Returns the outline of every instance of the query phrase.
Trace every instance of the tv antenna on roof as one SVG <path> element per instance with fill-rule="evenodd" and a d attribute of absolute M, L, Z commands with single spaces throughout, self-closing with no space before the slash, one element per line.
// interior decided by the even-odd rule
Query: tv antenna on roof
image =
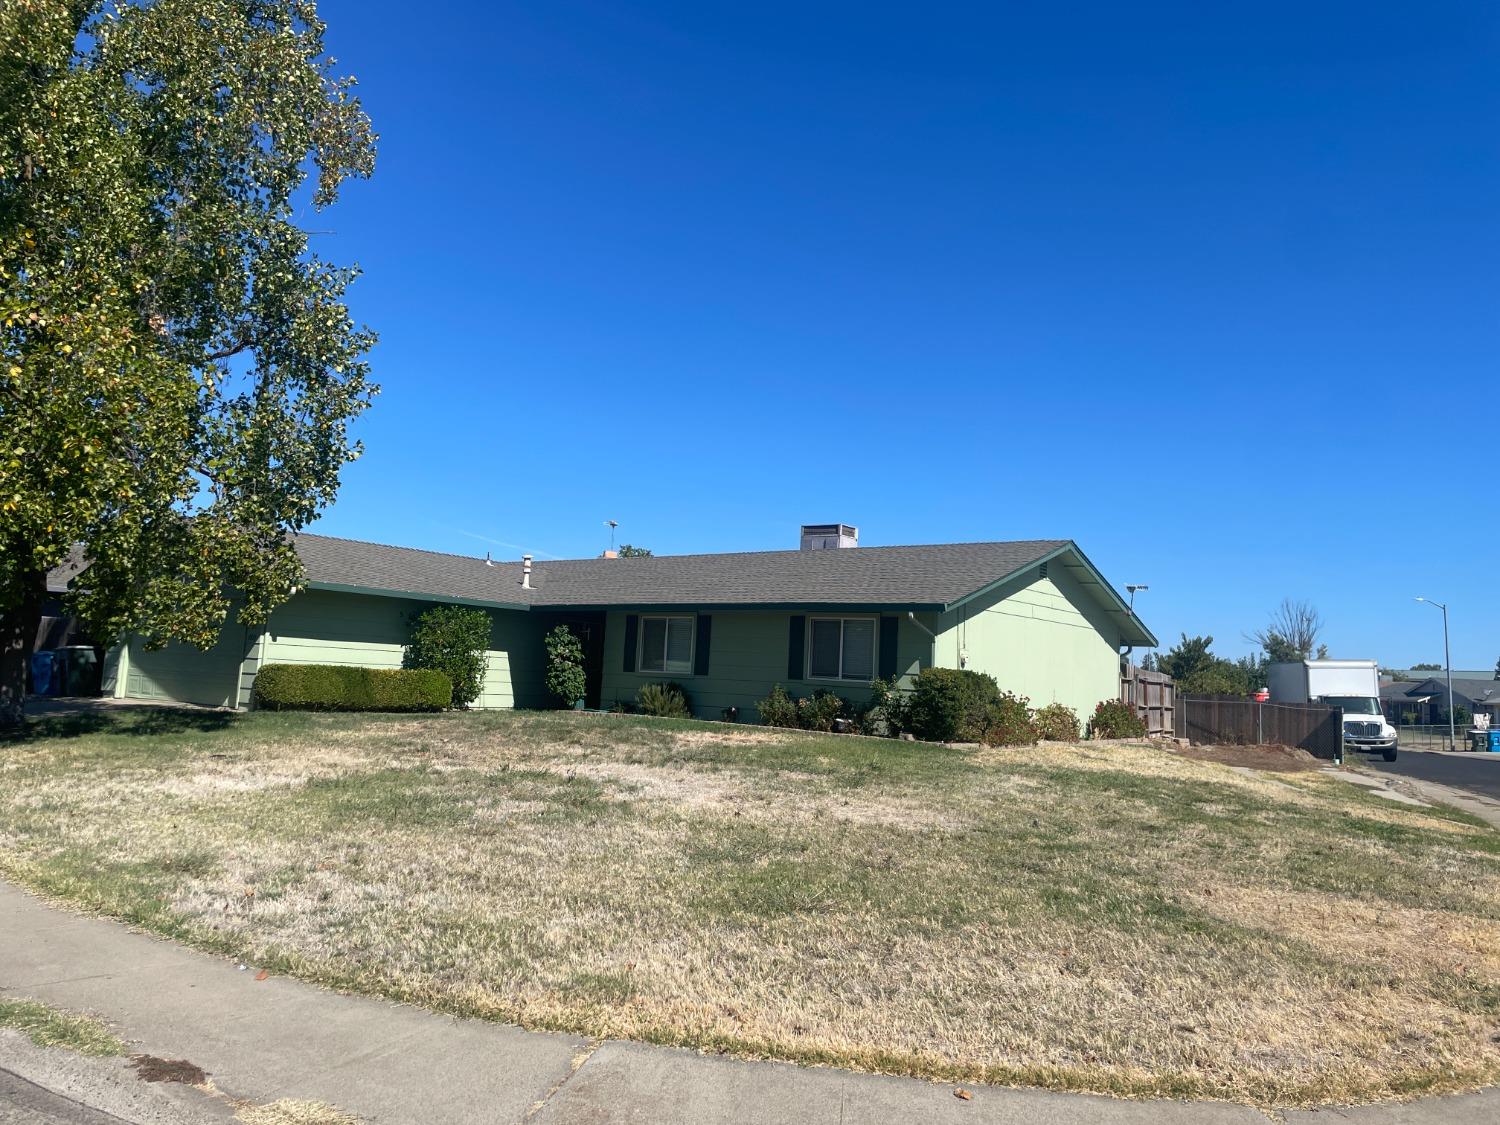
<path fill-rule="evenodd" d="M 610 528 L 610 542 L 609 548 L 612 553 L 615 548 L 615 531 L 618 526 L 618 521 L 613 519 L 609 519 L 603 522 Z"/>

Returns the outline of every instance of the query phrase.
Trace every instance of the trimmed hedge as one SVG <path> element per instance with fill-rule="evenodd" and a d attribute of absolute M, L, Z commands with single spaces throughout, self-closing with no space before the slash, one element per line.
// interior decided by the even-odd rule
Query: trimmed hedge
<path fill-rule="evenodd" d="M 253 692 L 258 707 L 275 710 L 383 711 L 392 712 L 435 711 L 452 705 L 453 684 L 444 673 L 430 669 L 376 669 L 350 666 L 272 663 L 261 668 L 256 676 Z"/>

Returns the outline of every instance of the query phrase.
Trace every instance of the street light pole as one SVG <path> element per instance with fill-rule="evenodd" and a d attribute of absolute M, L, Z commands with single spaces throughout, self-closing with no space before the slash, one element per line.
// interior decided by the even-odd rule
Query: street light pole
<path fill-rule="evenodd" d="M 1435 606 L 1442 611 L 1444 628 L 1445 663 L 1450 733 L 1449 750 L 1456 750 L 1456 719 L 1454 711 L 1454 705 L 1449 637 L 1448 608 L 1446 604 L 1433 601 L 1424 597 L 1418 597 L 1414 600 Z"/>

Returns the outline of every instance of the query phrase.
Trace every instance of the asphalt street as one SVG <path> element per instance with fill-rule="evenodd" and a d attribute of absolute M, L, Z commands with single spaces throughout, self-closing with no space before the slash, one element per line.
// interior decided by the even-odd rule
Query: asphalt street
<path fill-rule="evenodd" d="M 1351 755 L 1349 760 L 1372 769 L 1464 790 L 1500 801 L 1500 754 L 1409 750 L 1402 749 L 1395 763 L 1386 763 L 1377 756 Z"/>

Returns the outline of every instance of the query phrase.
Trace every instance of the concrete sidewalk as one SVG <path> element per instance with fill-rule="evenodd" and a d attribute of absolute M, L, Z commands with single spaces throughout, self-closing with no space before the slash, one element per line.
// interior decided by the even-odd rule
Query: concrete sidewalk
<path fill-rule="evenodd" d="M 378 1000 L 340 995 L 287 979 L 255 980 L 255 973 L 109 922 L 61 911 L 0 883 L 0 992 L 107 1019 L 136 1052 L 197 1063 L 226 1097 L 264 1104 L 288 1097 L 323 1102 L 379 1125 L 533 1122 L 537 1125 L 727 1125 L 951 1123 L 1099 1123 L 1103 1125 L 1264 1125 L 1268 1116 L 1253 1109 L 1216 1103 L 1133 1102 L 1081 1095 L 972 1086 L 973 1100 L 958 1099 L 953 1085 L 703 1056 L 688 1051 L 525 1031 L 513 1027 L 451 1018 Z M 120 1061 L 97 1064 L 85 1082 L 79 1065 L 46 1062 L 59 1055 L 0 1037 L 0 1067 L 19 1077 L 0 1082 L 0 1097 L 33 1083 L 129 1121 L 168 1120 L 127 1109 L 131 1099 L 102 1086 L 136 1081 Z M 1285 1121 L 1374 1125 L 1460 1125 L 1500 1121 L 1500 1089 L 1474 1095 L 1393 1106 L 1285 1113 Z M 205 1104 L 200 1120 L 224 1120 L 226 1101 Z"/>

